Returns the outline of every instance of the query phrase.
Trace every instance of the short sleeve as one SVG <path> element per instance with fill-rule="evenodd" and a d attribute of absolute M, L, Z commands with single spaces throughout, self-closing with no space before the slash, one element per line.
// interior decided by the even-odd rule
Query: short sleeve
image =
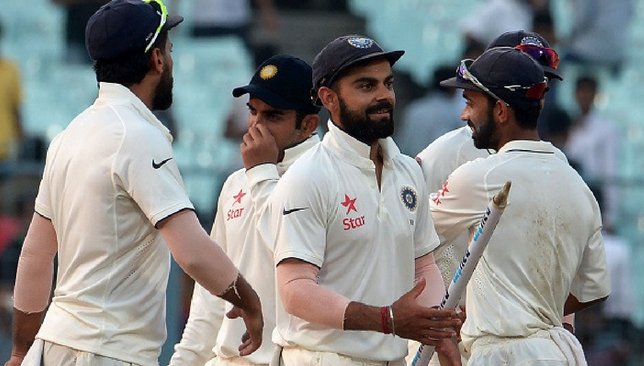
<path fill-rule="evenodd" d="M 601 229 L 601 219 L 599 215 L 598 208 L 596 208 L 595 230 L 589 239 L 582 255 L 580 266 L 574 279 L 571 285 L 571 293 L 581 302 L 589 302 L 607 296 L 610 291 L 610 283 L 607 270 L 607 264 L 605 251 Z"/>
<path fill-rule="evenodd" d="M 138 128 L 131 131 L 127 131 L 114 162 L 114 173 L 122 187 L 137 204 L 153 225 L 179 211 L 183 209 L 194 209 L 185 191 L 179 171 L 175 161 L 170 143 L 161 133 L 155 130 L 151 134 L 149 129 Z"/>
<path fill-rule="evenodd" d="M 51 200 L 50 181 L 52 160 L 56 150 L 59 148 L 59 144 L 61 133 L 53 139 L 47 152 L 46 160 L 42 178 L 40 182 L 38 193 L 35 202 L 35 211 L 40 215 L 48 219 L 52 220 L 53 216 Z"/>
<path fill-rule="evenodd" d="M 421 183 L 418 188 L 419 192 L 417 222 L 415 226 L 414 241 L 414 257 L 418 258 L 423 256 L 434 250 L 440 243 L 429 209 L 429 196 L 425 186 Z"/>
<path fill-rule="evenodd" d="M 487 189 L 483 177 L 479 177 L 471 163 L 466 163 L 451 174 L 440 189 L 430 195 L 430 210 L 438 234 L 443 238 L 449 241 L 467 230 L 480 221 L 484 214 L 490 198 L 487 193 Z"/>
<path fill-rule="evenodd" d="M 316 180 L 304 170 L 297 170 L 295 164 L 278 182 L 270 198 L 271 206 L 271 221 L 274 229 L 275 243 L 274 259 L 276 265 L 286 258 L 296 258 L 319 267 L 323 264 L 326 245 L 326 212 L 323 200 L 324 195 L 321 190 L 324 184 Z"/>

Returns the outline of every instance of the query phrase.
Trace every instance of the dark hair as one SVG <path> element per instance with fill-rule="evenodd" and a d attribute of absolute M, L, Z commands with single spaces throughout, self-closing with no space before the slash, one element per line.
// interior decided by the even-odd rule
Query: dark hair
<path fill-rule="evenodd" d="M 537 129 L 537 121 L 541 112 L 541 103 L 530 103 L 530 105 L 518 106 L 510 106 L 514 112 L 517 123 L 522 129 Z M 493 107 L 497 100 L 491 96 L 486 93 L 484 93 L 487 97 L 489 106 Z"/>
<path fill-rule="evenodd" d="M 524 129 L 536 129 L 539 116 L 541 112 L 541 107 L 540 103 L 536 105 L 523 106 L 517 107 L 512 107 L 515 113 L 515 117 L 518 125 Z"/>
<path fill-rule="evenodd" d="M 96 60 L 94 63 L 94 68 L 98 82 L 104 82 L 117 83 L 127 87 L 140 83 L 150 69 L 150 57 L 154 48 L 158 48 L 165 54 L 165 45 L 168 38 L 168 31 L 163 29 L 159 34 L 150 51 L 145 53 L 140 50 L 128 53 L 111 60 Z"/>
<path fill-rule="evenodd" d="M 316 113 L 305 111 L 300 110 L 296 110 L 296 118 L 295 127 L 296 129 L 300 129 L 302 125 L 302 123 L 305 117 L 312 114 L 316 114 Z"/>

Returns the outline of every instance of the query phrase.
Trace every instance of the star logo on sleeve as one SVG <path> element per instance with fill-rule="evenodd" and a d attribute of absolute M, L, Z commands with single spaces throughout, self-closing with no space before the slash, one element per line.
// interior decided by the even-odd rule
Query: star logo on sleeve
<path fill-rule="evenodd" d="M 441 189 L 437 190 L 439 191 L 431 194 L 430 197 L 436 205 L 442 204 L 441 203 L 441 198 L 446 195 L 445 194 L 449 192 L 448 185 L 448 181 L 445 181 Z"/>
<path fill-rule="evenodd" d="M 348 214 L 352 211 L 357 212 L 357 209 L 355 205 L 356 198 L 351 199 L 346 193 L 344 197 L 344 202 L 341 202 L 341 205 L 347 208 L 347 210 L 346 214 Z"/>
<path fill-rule="evenodd" d="M 234 205 L 236 203 L 241 203 L 242 198 L 246 195 L 246 192 L 245 194 L 241 188 L 238 194 L 233 196 L 233 197 L 235 201 L 233 204 Z"/>

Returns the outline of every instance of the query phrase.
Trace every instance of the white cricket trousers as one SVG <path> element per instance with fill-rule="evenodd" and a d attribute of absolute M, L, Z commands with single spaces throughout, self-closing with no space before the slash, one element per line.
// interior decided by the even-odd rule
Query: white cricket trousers
<path fill-rule="evenodd" d="M 268 364 L 258 364 L 250 362 L 243 358 L 242 357 L 226 358 L 215 357 L 206 363 L 204 366 L 268 366 Z"/>
<path fill-rule="evenodd" d="M 404 359 L 393 361 L 375 361 L 353 358 L 340 354 L 329 352 L 324 352 L 312 351 L 296 347 L 283 348 L 281 355 L 281 366 L 405 366 Z M 270 365 L 277 366 L 279 365 Z"/>
<path fill-rule="evenodd" d="M 561 327 L 556 327 L 550 330 L 539 331 L 529 337 L 515 338 L 501 338 L 490 336 L 479 338 L 472 345 L 471 355 L 467 364 L 469 366 L 498 366 L 502 365 L 525 366 L 587 366 L 582 347 L 574 335 Z"/>
<path fill-rule="evenodd" d="M 410 340 L 408 343 L 408 354 L 405 359 L 407 365 L 411 365 L 416 355 L 419 348 L 420 344 L 419 342 Z M 467 365 L 467 361 L 469 354 L 464 350 L 462 342 L 458 342 L 458 346 L 461 356 L 461 361 L 462 365 Z M 428 366 L 440 366 L 440 362 L 437 353 L 435 352 L 430 361 Z"/>
<path fill-rule="evenodd" d="M 39 339 L 37 338 L 23 361 L 22 366 L 139 366 L 135 364 L 107 357 L 102 356 L 92 353 L 81 351 Z"/>

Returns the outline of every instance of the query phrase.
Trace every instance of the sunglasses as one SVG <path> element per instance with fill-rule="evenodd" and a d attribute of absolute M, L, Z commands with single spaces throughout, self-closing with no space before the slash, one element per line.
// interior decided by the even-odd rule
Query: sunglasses
<path fill-rule="evenodd" d="M 527 54 L 544 66 L 548 66 L 556 71 L 560 63 L 560 59 L 558 54 L 555 50 L 551 48 L 542 47 L 535 45 L 525 44 L 521 44 L 513 47 Z"/>
<path fill-rule="evenodd" d="M 469 71 L 468 66 L 472 64 L 474 60 L 470 59 L 463 59 L 460 64 L 456 71 L 457 80 L 462 81 L 469 81 L 475 85 L 478 88 L 482 90 L 495 99 L 502 102 L 509 107 L 510 105 L 491 91 L 491 90 L 484 85 Z"/>
<path fill-rule="evenodd" d="M 489 88 L 484 85 L 468 70 L 468 64 L 470 67 L 474 60 L 470 59 L 463 59 L 461 62 L 457 70 L 457 80 L 463 81 L 469 81 L 477 87 L 495 99 L 502 102 L 509 107 L 511 106 L 501 98 L 492 92 Z M 544 77 L 543 81 L 530 86 L 514 85 L 506 85 L 501 87 L 510 91 L 515 92 L 521 90 L 525 91 L 524 95 L 529 98 L 534 99 L 542 99 L 547 89 L 547 78 Z"/>
<path fill-rule="evenodd" d="M 157 27 L 153 36 L 147 45 L 144 52 L 147 53 L 151 49 L 167 20 L 168 16 L 168 12 L 166 7 L 161 0 L 142 0 L 146 3 L 150 4 L 154 7 L 153 3 L 157 5 L 159 9 L 155 9 L 160 16 L 161 17 L 159 26 Z"/>

